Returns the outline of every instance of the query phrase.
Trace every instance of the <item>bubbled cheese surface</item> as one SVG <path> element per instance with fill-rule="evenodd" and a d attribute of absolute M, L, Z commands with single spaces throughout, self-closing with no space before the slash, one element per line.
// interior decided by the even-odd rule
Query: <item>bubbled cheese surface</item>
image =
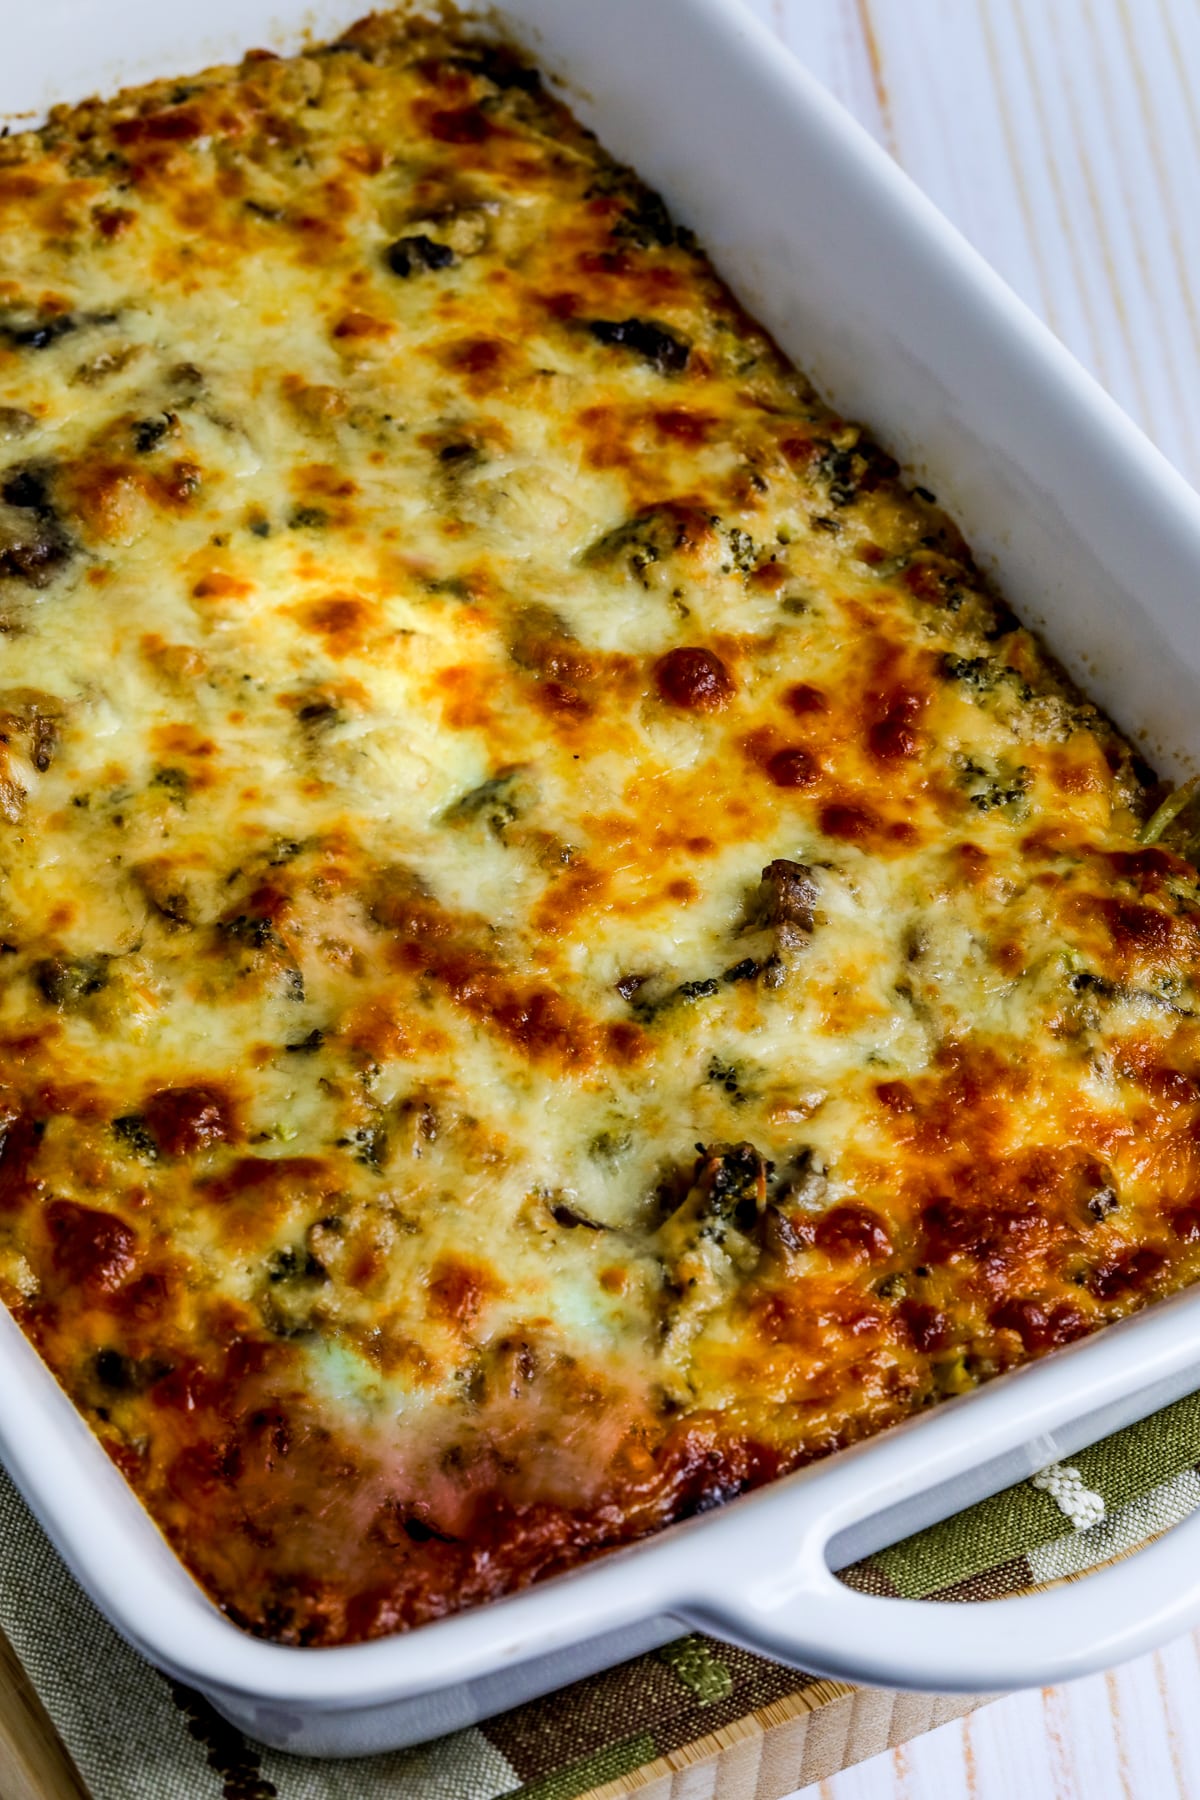
<path fill-rule="evenodd" d="M 1138 845 L 1154 796 L 1127 749 L 985 590 L 954 527 L 856 427 L 834 417 L 738 307 L 686 232 L 507 55 L 382 17 L 325 51 L 247 63 L 67 111 L 0 147 L 0 1269 L 3 1296 L 200 1581 L 248 1629 L 303 1644 L 378 1635 L 498 1594 L 786 1470 L 1093 1328 L 1197 1273 L 1197 877 L 1175 850 Z"/>

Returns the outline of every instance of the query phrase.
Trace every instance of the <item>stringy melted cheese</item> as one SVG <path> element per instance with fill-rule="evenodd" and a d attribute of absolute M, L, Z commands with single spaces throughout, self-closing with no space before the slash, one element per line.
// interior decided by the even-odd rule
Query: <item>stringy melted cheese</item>
<path fill-rule="evenodd" d="M 952 525 L 857 428 L 833 416 L 734 302 L 685 232 L 508 56 L 382 19 L 288 63 L 265 58 L 55 114 L 46 130 L 0 143 L 0 1269 L 4 1298 L 198 1578 L 249 1629 L 298 1643 L 374 1636 L 488 1597 L 735 1493 L 1095 1327 L 1198 1273 L 1196 873 L 1173 851 L 1137 847 L 1150 800 L 1127 749 L 986 591 Z"/>

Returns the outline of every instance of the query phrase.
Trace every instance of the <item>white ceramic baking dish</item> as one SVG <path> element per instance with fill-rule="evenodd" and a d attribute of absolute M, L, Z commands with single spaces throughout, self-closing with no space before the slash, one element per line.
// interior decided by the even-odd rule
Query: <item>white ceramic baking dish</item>
<path fill-rule="evenodd" d="M 1200 1384 L 1200 1291 L 1182 1296 L 814 1468 L 529 1592 L 399 1638 L 327 1650 L 295 1650 L 254 1640 L 228 1624 L 190 1579 L 11 1321 L 0 1315 L 0 1453 L 73 1570 L 115 1626 L 157 1666 L 198 1688 L 245 1731 L 275 1746 L 315 1754 L 365 1753 L 419 1740 L 471 1722 L 698 1625 L 810 1670 L 882 1685 L 986 1691 L 1067 1678 L 1130 1656 L 1200 1618 L 1200 1513 L 1135 1558 L 1088 1580 L 1039 1596 L 948 1608 L 867 1597 L 842 1586 L 829 1570 L 1061 1457 Z M 1016 607 L 1165 772 L 1188 773 L 1200 752 L 1200 500 L 876 147 L 733 0 L 508 0 L 507 29 L 530 49 L 604 141 L 662 189 L 748 305 L 847 414 L 861 416 L 950 507 Z M 209 0 L 203 9 L 145 0 L 44 0 L 30 9 L 0 0 L 6 14 L 0 116 L 233 56 L 251 43 L 294 49 L 303 29 L 332 32 L 355 16 L 356 0 Z"/>

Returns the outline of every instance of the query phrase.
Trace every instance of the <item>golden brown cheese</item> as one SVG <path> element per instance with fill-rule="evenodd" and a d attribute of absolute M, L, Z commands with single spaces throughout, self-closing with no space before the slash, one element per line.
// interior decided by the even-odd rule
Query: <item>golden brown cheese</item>
<path fill-rule="evenodd" d="M 0 1270 L 3 1297 L 201 1583 L 249 1630 L 298 1643 L 383 1634 L 500 1593 L 734 1494 L 1113 1319 L 1200 1273 L 1200 898 L 1191 864 L 1139 838 L 1156 795 L 1127 748 L 986 590 L 953 526 L 855 426 L 833 416 L 733 301 L 684 230 L 506 53 L 384 18 L 286 63 L 269 57 L 80 107 L 0 146 Z"/>

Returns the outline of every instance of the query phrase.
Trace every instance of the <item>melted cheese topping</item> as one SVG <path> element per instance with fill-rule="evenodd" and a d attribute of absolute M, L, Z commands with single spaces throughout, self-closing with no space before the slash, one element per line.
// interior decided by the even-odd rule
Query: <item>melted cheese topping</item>
<path fill-rule="evenodd" d="M 1126 748 L 985 589 L 952 525 L 857 428 L 832 415 L 735 303 L 685 232 L 511 57 L 389 19 L 288 63 L 266 58 L 55 114 L 45 131 L 0 143 L 0 1276 L 4 1298 L 201 1582 L 247 1628 L 295 1643 L 386 1633 L 508 1589 L 762 1481 L 1109 1320 L 1198 1273 L 1197 875 L 1176 853 L 1137 842 L 1151 800 Z"/>

